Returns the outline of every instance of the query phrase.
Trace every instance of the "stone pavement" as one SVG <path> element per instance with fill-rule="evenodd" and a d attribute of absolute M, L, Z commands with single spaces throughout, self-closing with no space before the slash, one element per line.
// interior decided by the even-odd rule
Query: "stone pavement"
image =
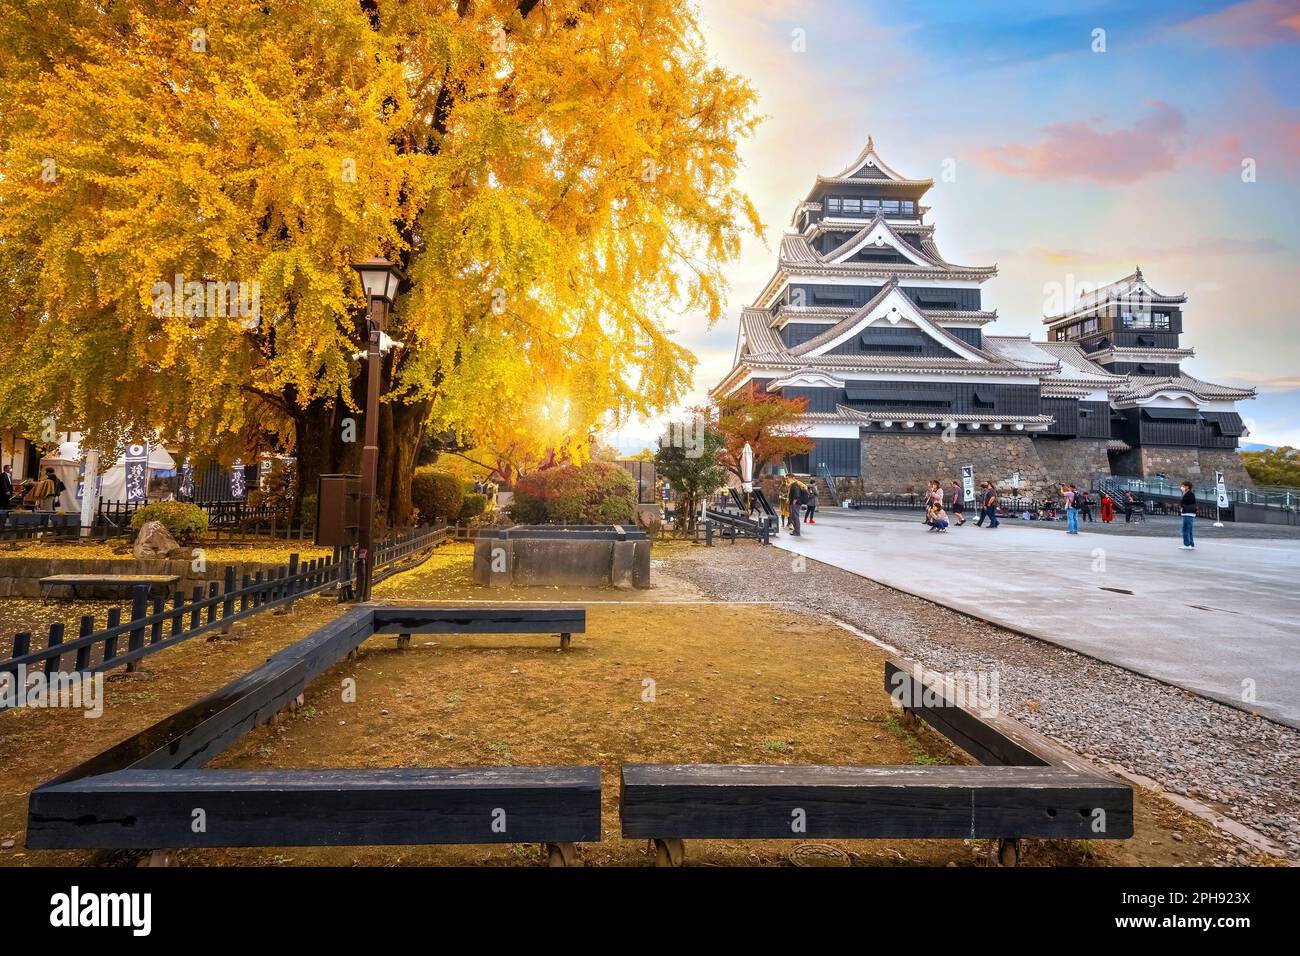
<path fill-rule="evenodd" d="M 773 539 L 777 546 L 1021 632 L 1300 728 L 1300 539 L 1204 538 L 1210 522 L 1198 522 L 1198 549 L 1184 552 L 1172 524 L 1169 537 L 1089 533 L 1069 537 L 1057 527 L 1005 519 L 997 530 L 967 526 L 933 534 L 921 524 L 919 512 L 856 512 L 825 508 L 800 539 L 783 534 Z"/>

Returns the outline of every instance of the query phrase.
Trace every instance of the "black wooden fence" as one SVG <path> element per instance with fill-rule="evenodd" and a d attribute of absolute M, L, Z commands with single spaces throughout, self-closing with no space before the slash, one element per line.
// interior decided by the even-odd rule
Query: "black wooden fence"
<path fill-rule="evenodd" d="M 105 628 L 96 631 L 94 615 L 81 616 L 77 637 L 67 641 L 66 627 L 61 621 L 50 625 L 44 648 L 33 648 L 31 632 L 15 633 L 11 657 L 0 662 L 0 673 L 19 678 L 19 669 L 43 669 L 46 675 L 64 672 L 64 662 L 72 661 L 74 671 L 96 673 L 123 666 L 133 671 L 141 658 L 200 634 L 218 629 L 225 634 L 237 620 L 328 590 L 337 589 L 341 596 L 350 595 L 355 573 L 354 551 L 346 547 L 336 549 L 331 557 L 301 562 L 297 554 L 290 555 L 288 564 L 269 572 L 245 573 L 237 583 L 235 566 L 226 566 L 222 584 L 212 580 L 205 589 L 196 585 L 188 596 L 178 590 L 172 595 L 170 608 L 163 596 L 150 597 L 148 585 L 135 586 L 128 619 L 123 621 L 123 608 L 110 608 Z M 393 535 L 376 548 L 376 581 L 418 564 L 426 554 L 450 537 L 445 527 Z"/>

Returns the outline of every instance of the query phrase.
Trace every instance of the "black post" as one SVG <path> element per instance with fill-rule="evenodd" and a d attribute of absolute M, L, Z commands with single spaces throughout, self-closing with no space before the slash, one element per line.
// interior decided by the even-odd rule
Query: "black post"
<path fill-rule="evenodd" d="M 63 643 L 65 625 L 61 622 L 55 622 L 50 625 L 47 647 L 52 649 Z M 44 670 L 47 677 L 60 669 L 61 655 L 55 655 L 46 659 Z"/>

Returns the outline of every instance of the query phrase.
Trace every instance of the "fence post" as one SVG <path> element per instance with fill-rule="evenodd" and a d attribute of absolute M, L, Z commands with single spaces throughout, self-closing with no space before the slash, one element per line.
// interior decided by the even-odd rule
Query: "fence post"
<path fill-rule="evenodd" d="M 116 657 L 117 634 L 104 639 L 103 664 L 107 663 Z M 120 625 L 122 609 L 115 607 L 110 609 L 108 613 L 106 627 L 112 629 Z"/>
<path fill-rule="evenodd" d="M 89 666 L 91 646 L 87 644 L 78 648 L 76 654 L 75 667 L 76 671 L 85 671 Z M 92 615 L 85 615 L 80 618 L 79 638 L 89 637 L 94 631 L 94 619 Z"/>
<path fill-rule="evenodd" d="M 148 585 L 136 585 L 133 589 L 131 620 L 135 622 L 147 616 L 148 598 Z M 128 653 L 144 647 L 144 627 L 138 627 L 129 632 L 128 647 Z M 141 665 L 137 659 L 127 663 L 127 673 L 133 673 L 139 670 Z"/>
<path fill-rule="evenodd" d="M 52 649 L 62 644 L 65 626 L 61 621 L 50 624 L 47 647 Z M 56 655 L 46 659 L 44 670 L 47 677 L 57 671 L 61 671 L 61 655 Z"/>
<path fill-rule="evenodd" d="M 162 640 L 163 634 L 163 621 L 161 616 L 165 609 L 165 605 L 166 601 L 165 597 L 160 595 L 154 598 L 152 604 L 151 616 L 159 618 L 151 625 L 150 644 L 155 644 Z"/>
<path fill-rule="evenodd" d="M 351 600 L 353 592 L 352 577 L 354 571 L 351 550 L 351 546 L 345 545 L 338 552 L 338 561 L 336 573 L 338 600 L 341 603 Z"/>
<path fill-rule="evenodd" d="M 200 624 L 201 607 L 200 606 L 203 596 L 203 588 L 197 585 L 193 587 L 191 594 L 191 604 L 189 629 L 196 629 Z"/>
<path fill-rule="evenodd" d="M 291 553 L 289 557 L 288 576 L 286 591 L 289 598 L 283 610 L 283 614 L 292 614 L 294 605 L 293 597 L 300 589 L 300 583 L 297 579 L 300 557 L 298 553 Z"/>
<path fill-rule="evenodd" d="M 28 653 L 30 646 L 30 632 L 19 632 L 15 634 L 13 642 L 13 657 L 19 657 Z"/>
<path fill-rule="evenodd" d="M 223 636 L 231 633 L 232 625 L 229 619 L 234 614 L 234 600 L 232 596 L 235 588 L 235 580 L 236 570 L 233 565 L 226 565 L 224 572 L 224 598 L 222 608 L 223 626 L 220 632 Z"/>

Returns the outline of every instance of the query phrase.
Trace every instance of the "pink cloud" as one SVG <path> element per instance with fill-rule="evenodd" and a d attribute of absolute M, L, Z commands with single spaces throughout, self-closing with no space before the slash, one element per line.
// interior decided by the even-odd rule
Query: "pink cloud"
<path fill-rule="evenodd" d="M 1194 18 L 1181 25 L 1181 29 L 1197 34 L 1213 47 L 1257 47 L 1300 40 L 1300 6 L 1293 0 L 1244 0 L 1222 10 Z"/>
<path fill-rule="evenodd" d="M 1239 168 L 1243 157 L 1247 155 L 1241 143 L 1240 137 L 1234 133 L 1224 133 L 1204 138 L 1191 152 L 1189 159 L 1219 172 Z"/>
<path fill-rule="evenodd" d="M 1103 183 L 1130 183 L 1149 175 L 1174 169 L 1178 163 L 1178 152 L 1186 127 L 1185 117 L 1177 108 L 1163 101 L 1149 101 L 1150 112 L 1126 129 L 1102 130 L 1091 121 L 1059 122 L 1046 126 L 1037 142 L 1027 144 L 1013 143 L 979 149 L 970 154 L 976 161 L 1005 174 L 1046 181 L 1080 179 Z"/>

